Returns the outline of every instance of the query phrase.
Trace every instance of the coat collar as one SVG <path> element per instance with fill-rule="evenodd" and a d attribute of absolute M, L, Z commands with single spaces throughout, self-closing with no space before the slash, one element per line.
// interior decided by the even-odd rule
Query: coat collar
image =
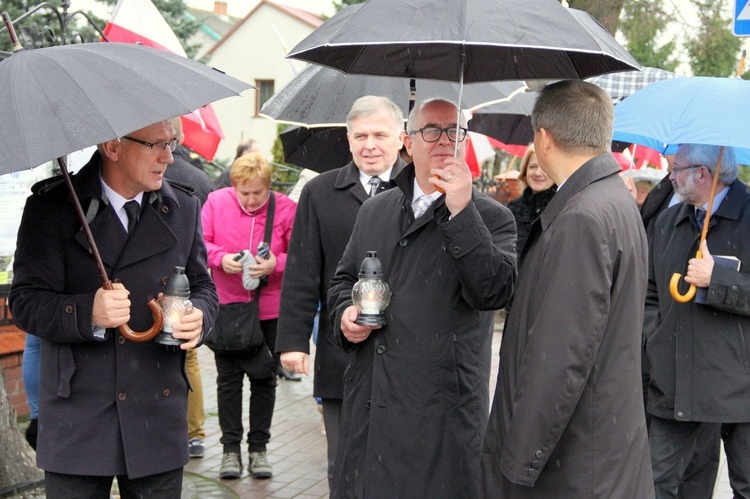
<path fill-rule="evenodd" d="M 543 230 L 546 230 L 555 218 L 561 213 L 568 201 L 589 185 L 606 177 L 619 173 L 621 169 L 618 163 L 610 153 L 605 153 L 592 158 L 586 162 L 568 178 L 554 196 L 542 214 L 540 218 Z"/>
<path fill-rule="evenodd" d="M 345 190 L 354 189 L 355 196 L 362 202 L 369 198 L 368 194 L 359 181 L 359 170 L 352 160 L 351 162 L 339 169 L 334 185 L 334 189 Z M 399 157 L 394 164 L 391 174 L 391 182 L 393 183 L 395 178 L 402 172 L 406 165 L 403 160 Z"/>
<path fill-rule="evenodd" d="M 739 220 L 743 206 L 748 195 L 748 190 L 745 184 L 741 180 L 737 179 L 732 183 L 726 196 L 717 210 L 711 216 L 709 224 L 709 228 L 713 226 L 716 218 L 722 218 L 735 221 Z M 679 210 L 674 222 L 675 227 L 687 219 L 695 219 L 695 206 L 685 203 L 680 203 Z"/>

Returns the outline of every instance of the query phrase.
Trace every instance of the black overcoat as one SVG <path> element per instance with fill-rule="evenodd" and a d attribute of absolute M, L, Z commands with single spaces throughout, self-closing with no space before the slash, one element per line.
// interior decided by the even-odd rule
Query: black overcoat
<path fill-rule="evenodd" d="M 609 153 L 593 158 L 579 168 L 560 188 L 539 219 L 532 226 L 519 276 L 519 283 L 502 341 L 497 386 L 482 454 L 483 498 L 569 498 L 646 499 L 654 495 L 641 386 L 641 326 L 647 274 L 647 242 L 636 204 L 618 175 L 620 167 Z"/>
<path fill-rule="evenodd" d="M 360 171 L 352 161 L 347 166 L 326 172 L 309 181 L 304 187 L 299 201 L 287 257 L 282 287 L 276 349 L 279 353 L 292 351 L 309 353 L 309 342 L 318 305 L 321 307 L 315 358 L 313 395 L 318 398 L 343 399 L 343 378 L 348 356 L 337 345 L 328 316 L 327 296 L 329 284 L 349 240 L 360 207 L 369 197 L 359 179 Z M 406 164 L 399 158 L 391 170 L 391 178 L 396 177 Z M 380 184 L 383 190 L 393 184 L 389 182 Z"/>
<path fill-rule="evenodd" d="M 509 210 L 487 196 L 475 191 L 471 203 L 451 220 L 442 196 L 415 222 L 411 207 L 415 167 L 409 164 L 395 180 L 398 186 L 363 203 L 351 238 L 331 284 L 328 301 L 340 343 L 351 353 L 346 373 L 336 475 L 332 497 L 449 498 L 475 497 L 477 493 L 480 446 L 488 415 L 493 310 L 503 307 L 512 293 L 515 281 L 515 223 Z M 341 313 L 352 304 L 351 294 L 362 261 L 367 251 L 376 250 L 387 272 L 387 281 L 394 295 L 386 312 L 388 324 L 370 335 L 363 343 L 350 344 L 340 332 Z"/>
<path fill-rule="evenodd" d="M 710 254 L 737 257 L 741 263 L 739 271 L 715 264 L 708 290 L 708 304 L 698 304 L 693 300 L 683 304 L 676 302 L 669 293 L 669 281 L 674 273 L 686 274 L 687 261 L 695 256 L 700 236 L 693 206 L 684 203 L 671 207 L 658 217 L 650 247 L 651 260 L 644 327 L 647 355 L 651 368 L 646 411 L 658 417 L 682 421 L 737 423 L 750 423 L 750 262 L 750 195 L 742 182 L 736 179 L 716 212 L 710 218 L 707 242 Z"/>
<path fill-rule="evenodd" d="M 187 400 L 189 385 L 184 369 L 185 351 L 150 342 L 128 342 L 116 329 L 108 329 L 104 341 L 95 341 L 92 328 L 93 294 L 103 285 L 64 183 L 55 180 L 38 187 L 27 200 L 19 232 L 9 301 L 15 323 L 23 330 L 42 338 L 41 355 L 39 429 L 37 456 L 38 467 L 55 473 L 104 476 L 123 474 L 136 478 L 176 469 L 188 463 Z M 214 285 L 207 271 L 198 198 L 165 182 L 160 190 L 145 194 L 140 220 L 130 238 L 110 205 L 104 201 L 100 177 L 100 159 L 99 152 L 72 180 L 86 213 L 92 210 L 90 226 L 110 279 L 119 279 L 130 292 L 131 310 L 130 328 L 143 332 L 154 322 L 145 302 L 162 291 L 175 266 L 184 266 L 190 282 L 192 304 L 203 312 L 204 336 L 214 321 L 219 304 Z"/>

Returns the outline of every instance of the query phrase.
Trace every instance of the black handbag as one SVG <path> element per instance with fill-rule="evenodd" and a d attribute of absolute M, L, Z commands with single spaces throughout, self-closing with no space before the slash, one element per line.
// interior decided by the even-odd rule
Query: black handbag
<path fill-rule="evenodd" d="M 204 342 L 209 348 L 216 352 L 247 352 L 256 350 L 264 344 L 265 340 L 260 324 L 259 313 L 259 304 L 261 285 L 255 291 L 253 300 L 248 302 L 242 302 L 227 304 L 220 304 L 217 318 L 213 329 Z M 270 245 L 272 234 L 275 205 L 275 197 L 271 191 L 265 229 L 264 238 Z"/>
<path fill-rule="evenodd" d="M 264 336 L 260 326 L 258 300 L 260 292 L 256 290 L 254 301 L 220 305 L 213 332 L 206 339 L 205 344 L 214 351 L 223 352 L 232 352 L 253 351 L 264 344 Z"/>

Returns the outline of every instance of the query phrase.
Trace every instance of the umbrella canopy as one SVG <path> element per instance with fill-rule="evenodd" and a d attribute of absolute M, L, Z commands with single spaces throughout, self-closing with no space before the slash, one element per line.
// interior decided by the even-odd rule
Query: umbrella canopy
<path fill-rule="evenodd" d="M 298 126 L 288 128 L 279 134 L 284 154 L 284 161 L 288 163 L 320 173 L 345 165 L 352 159 L 346 134 L 346 127 L 316 128 L 312 129 Z"/>
<path fill-rule="evenodd" d="M 531 115 L 538 92 L 524 92 L 516 95 L 510 99 L 474 110 L 472 117 L 468 124 L 469 130 L 487 135 L 506 144 L 519 145 L 526 145 L 533 141 L 534 134 L 531 125 Z"/>
<path fill-rule="evenodd" d="M 10 57 L 0 62 L 0 107 L 3 111 L 3 118 L 0 122 L 0 174 L 34 167 L 77 150 L 122 136 L 156 122 L 189 113 L 210 102 L 239 94 L 252 86 L 195 61 L 140 45 L 120 43 L 89 43 L 17 51 Z"/>
<path fill-rule="evenodd" d="M 348 8 L 334 16 L 298 44 L 287 56 L 331 67 L 347 73 L 434 79 L 467 83 L 484 81 L 546 79 L 578 79 L 614 71 L 638 69 L 639 65 L 615 39 L 587 13 L 563 7 L 557 0 L 439 0 L 370 0 L 356 9 Z"/>
<path fill-rule="evenodd" d="M 410 111 L 410 80 L 406 78 L 396 78 L 354 75 L 350 75 L 318 65 L 309 65 L 278 92 L 266 102 L 261 111 L 262 115 L 281 122 L 307 126 L 345 126 L 347 115 L 354 101 L 360 97 L 367 95 L 375 95 L 387 97 L 398 105 L 406 117 Z M 498 99 L 511 97 L 525 88 L 525 83 L 519 81 L 489 82 L 465 85 L 460 107 L 473 108 Z M 442 97 L 458 103 L 459 89 L 458 84 L 432 80 L 413 81 L 418 100 L 434 97 Z"/>
<path fill-rule="evenodd" d="M 614 140 L 645 145 L 664 154 L 673 154 L 681 143 L 691 143 L 728 146 L 734 147 L 738 162 L 750 165 L 750 81 L 730 78 L 698 77 L 679 77 L 654 83 L 636 92 L 615 107 Z"/>
<path fill-rule="evenodd" d="M 602 75 L 586 79 L 586 81 L 595 84 L 607 92 L 613 100 L 618 102 L 638 91 L 646 86 L 662 80 L 678 77 L 675 73 L 658 68 L 648 67 L 642 67 L 640 71 L 626 71 Z"/>

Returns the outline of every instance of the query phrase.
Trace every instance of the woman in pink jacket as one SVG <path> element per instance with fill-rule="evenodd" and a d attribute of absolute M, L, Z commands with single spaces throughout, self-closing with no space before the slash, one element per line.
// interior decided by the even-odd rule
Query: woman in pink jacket
<path fill-rule="evenodd" d="M 241 445 L 243 428 L 242 421 L 242 396 L 244 375 L 248 376 L 251 385 L 250 410 L 250 426 L 248 435 L 249 471 L 254 478 L 271 478 L 272 468 L 267 459 L 266 452 L 275 401 L 276 381 L 278 358 L 273 356 L 278 319 L 281 283 L 297 205 L 285 195 L 271 191 L 271 168 L 261 153 L 251 153 L 235 160 L 230 171 L 231 186 L 210 193 L 202 209 L 202 221 L 209 265 L 216 285 L 220 305 L 254 300 L 258 279 L 268 280 L 261 290 L 259 305 L 260 321 L 266 344 L 254 352 L 214 352 L 217 369 L 218 402 L 219 420 L 222 433 L 223 455 L 220 478 L 239 478 L 242 470 Z M 269 254 L 265 258 L 257 254 L 259 245 L 264 239 L 270 196 L 275 197 L 275 209 Z M 244 251 L 244 257 L 237 262 L 238 255 Z"/>

